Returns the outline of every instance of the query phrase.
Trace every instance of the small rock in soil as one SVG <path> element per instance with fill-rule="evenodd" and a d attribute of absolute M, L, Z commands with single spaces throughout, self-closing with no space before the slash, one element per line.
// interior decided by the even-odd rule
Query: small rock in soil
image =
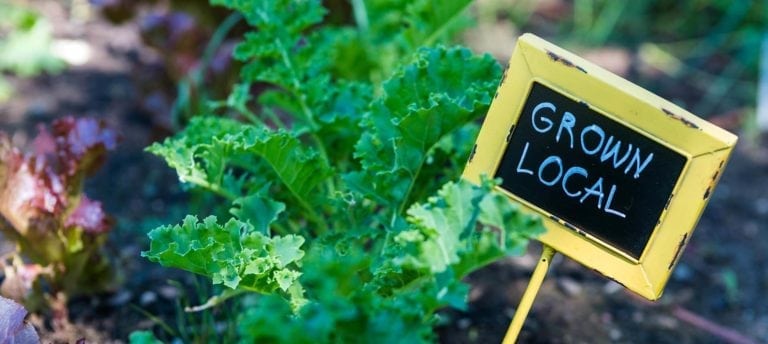
<path fill-rule="evenodd" d="M 120 306 L 124 305 L 129 302 L 132 298 L 132 294 L 130 291 L 126 290 L 122 290 L 115 295 L 110 298 L 109 301 L 109 305 L 114 306 Z"/>
<path fill-rule="evenodd" d="M 744 227 L 743 232 L 744 230 L 744 234 L 750 238 L 753 238 L 759 234 L 760 228 L 758 224 L 754 222 L 748 222 Z"/>
<path fill-rule="evenodd" d="M 54 105 L 51 101 L 43 99 L 36 99 L 28 106 L 27 111 L 27 115 L 38 121 L 43 119 L 53 112 Z"/>
<path fill-rule="evenodd" d="M 768 214 L 768 198 L 759 198 L 755 203 L 755 209 L 759 215 L 764 215 Z"/>
<path fill-rule="evenodd" d="M 157 299 L 157 294 L 151 291 L 145 291 L 140 297 L 140 305 L 145 306 L 155 302 Z"/>
<path fill-rule="evenodd" d="M 468 300 L 469 302 L 473 302 L 476 300 L 480 299 L 483 295 L 485 291 L 485 289 L 482 285 L 478 285 L 478 286 L 472 288 L 468 296 Z"/>
<path fill-rule="evenodd" d="M 611 340 L 616 341 L 622 338 L 622 332 L 618 329 L 614 328 L 609 331 L 609 335 L 611 339 Z"/>
<path fill-rule="evenodd" d="M 621 290 L 623 287 L 619 284 L 613 281 L 610 281 L 606 282 L 603 288 L 603 292 L 606 294 L 613 294 Z"/>
<path fill-rule="evenodd" d="M 570 278 L 562 278 L 558 279 L 557 284 L 558 288 L 567 296 L 575 296 L 581 293 L 582 288 L 577 282 Z"/>
<path fill-rule="evenodd" d="M 120 249 L 120 257 L 125 259 L 126 258 L 130 258 L 134 257 L 139 254 L 140 250 L 139 246 L 133 245 L 128 245 Z"/>
<path fill-rule="evenodd" d="M 679 263 L 677 267 L 675 269 L 673 273 L 673 277 L 675 281 L 683 282 L 688 281 L 693 277 L 693 271 L 687 264 L 683 263 Z"/>
<path fill-rule="evenodd" d="M 522 269 L 528 271 L 532 271 L 538 262 L 538 258 L 533 256 L 533 255 L 529 253 L 519 257 L 510 258 L 508 261 L 511 265 Z"/>
<path fill-rule="evenodd" d="M 600 319 L 603 324 L 609 324 L 613 322 L 613 317 L 611 313 L 605 312 L 601 314 L 601 319 Z"/>
<path fill-rule="evenodd" d="M 163 297 L 167 299 L 174 299 L 178 297 L 180 293 L 179 294 L 179 290 L 176 287 L 172 286 L 163 286 L 159 288 L 158 293 Z"/>
<path fill-rule="evenodd" d="M 471 323 L 471 320 L 467 318 L 461 318 L 463 319 L 459 319 L 457 323 L 458 328 L 462 330 L 465 330 L 470 327 Z"/>
<path fill-rule="evenodd" d="M 636 311 L 632 314 L 632 318 L 633 322 L 637 323 L 641 323 L 643 322 L 645 317 L 643 313 L 638 311 Z"/>
<path fill-rule="evenodd" d="M 656 321 L 661 327 L 668 329 L 674 329 L 678 327 L 678 320 L 670 316 L 663 315 L 659 315 Z"/>

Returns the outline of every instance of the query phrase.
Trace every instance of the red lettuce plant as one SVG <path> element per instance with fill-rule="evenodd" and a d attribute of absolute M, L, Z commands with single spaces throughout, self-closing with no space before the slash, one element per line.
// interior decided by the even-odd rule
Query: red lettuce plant
<path fill-rule="evenodd" d="M 25 153 L 12 146 L 7 134 L 0 132 L 0 228 L 6 239 L 16 243 L 16 250 L 2 259 L 5 278 L 0 286 L 0 292 L 11 298 L 24 301 L 32 310 L 47 304 L 53 309 L 55 318 L 66 320 L 66 300 L 68 296 L 103 290 L 112 282 L 112 272 L 101 249 L 112 222 L 98 201 L 92 200 L 83 193 L 83 183 L 103 162 L 106 152 L 115 148 L 117 139 L 114 132 L 106 128 L 104 123 L 94 119 L 66 117 L 53 122 L 50 131 L 41 125 L 33 144 L 33 152 Z"/>

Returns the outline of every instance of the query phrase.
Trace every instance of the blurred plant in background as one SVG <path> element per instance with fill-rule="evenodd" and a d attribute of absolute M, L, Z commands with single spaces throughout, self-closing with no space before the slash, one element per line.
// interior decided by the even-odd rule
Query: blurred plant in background
<path fill-rule="evenodd" d="M 54 55 L 51 48 L 53 40 L 51 24 L 37 12 L 18 3 L 3 1 L 0 5 L 0 102 L 7 100 L 13 94 L 13 87 L 3 74 L 10 73 L 22 77 L 31 77 L 46 72 L 52 73 L 57 72 L 65 67 L 65 63 Z"/>
<path fill-rule="evenodd" d="M 493 53 L 500 61 L 507 61 L 518 33 L 529 31 L 548 38 L 647 88 L 697 114 L 731 130 L 752 129 L 757 77 L 757 65 L 762 33 L 768 22 L 765 14 L 768 5 L 761 1 L 649 0 L 627 1 L 590 0 L 477 0 L 471 4 L 474 16 L 450 16 L 460 9 L 451 8 L 451 3 L 437 5 L 432 1 L 413 1 L 402 14 L 399 3 L 390 1 L 326 1 L 330 14 L 323 26 L 334 26 L 335 34 L 348 38 L 340 41 L 333 72 L 351 80 L 370 80 L 380 83 L 400 61 L 422 43 L 429 44 L 439 37 L 461 35 L 472 48 Z M 144 41 L 162 56 L 162 68 L 156 70 L 168 79 L 160 83 L 155 75 L 141 83 L 145 108 L 155 114 L 153 121 L 162 127 L 180 129 L 195 113 L 206 112 L 222 104 L 210 101 L 226 97 L 242 64 L 230 58 L 236 40 L 248 29 L 241 17 L 226 9 L 210 6 L 204 1 L 160 0 L 91 0 L 92 4 L 107 18 L 117 25 L 130 21 L 138 22 Z M 452 22 L 433 35 L 427 26 L 439 20 L 452 17 Z M 253 93 L 258 93 L 262 87 L 256 84 Z M 701 15 L 680 15 L 694 12 Z"/>
<path fill-rule="evenodd" d="M 234 38 L 244 31 L 245 26 L 240 15 L 221 7 L 213 7 L 204 1 L 166 0 L 90 0 L 95 8 L 109 21 L 115 25 L 122 25 L 133 20 L 137 23 L 142 40 L 146 45 L 159 54 L 160 62 L 152 73 L 142 73 L 134 76 L 140 89 L 143 108 L 150 113 L 152 124 L 165 129 L 180 129 L 194 114 L 207 111 L 209 100 L 225 97 L 236 80 L 240 65 L 230 57 L 236 42 Z"/>
<path fill-rule="evenodd" d="M 138 23 L 143 41 L 161 55 L 162 67 L 156 71 L 167 79 L 158 83 L 158 74 L 138 75 L 143 95 L 144 108 L 153 113 L 152 122 L 159 126 L 176 130 L 180 129 L 196 114 L 214 111 L 223 107 L 226 102 L 216 101 L 227 97 L 238 76 L 242 63 L 232 58 L 233 49 L 248 27 L 240 14 L 222 7 L 212 6 L 204 1 L 164 0 L 90 0 L 102 15 L 117 26 L 132 20 Z M 332 42 L 338 46 L 333 65 L 334 73 L 352 80 L 372 80 L 378 84 L 406 57 L 411 55 L 418 47 L 452 36 L 471 23 L 468 16 L 455 16 L 471 4 L 463 2 L 460 8 L 453 1 L 435 7 L 432 1 L 416 1 L 408 5 L 395 1 L 328 1 L 329 19 L 321 25 L 332 31 L 334 36 L 345 37 Z M 257 94 L 264 89 L 263 85 L 255 85 L 247 91 Z M 432 31 L 444 18 L 451 18 L 451 22 L 440 26 L 439 32 Z"/>
<path fill-rule="evenodd" d="M 478 46 L 484 40 L 476 38 L 500 32 L 513 40 L 519 32 L 534 32 L 578 52 L 587 58 L 680 105 L 694 113 L 730 130 L 752 130 L 760 48 L 764 30 L 768 27 L 768 3 L 763 1 L 697 0 L 680 1 L 666 0 L 613 1 L 605 0 L 552 0 L 542 1 L 520 0 L 479 0 L 476 7 L 479 33 L 467 37 L 471 46 L 493 51 L 497 57 L 506 61 L 512 49 L 503 40 Z M 506 46 L 500 50 L 491 50 L 494 44 Z"/>
<path fill-rule="evenodd" d="M 0 131 L 0 229 L 4 239 L 15 244 L 16 249 L 2 257 L 3 280 L 0 289 L 3 295 L 25 303 L 31 310 L 52 309 L 54 322 L 63 326 L 68 323 L 67 300 L 73 296 L 103 291 L 113 285 L 115 274 L 101 249 L 112 226 L 112 221 L 102 208 L 101 203 L 86 196 L 83 191 L 84 180 L 103 164 L 106 152 L 115 148 L 117 138 L 114 132 L 96 119 L 65 117 L 54 121 L 50 131 L 43 126 L 34 141 L 34 153 L 24 153 L 12 146 L 6 134 Z"/>

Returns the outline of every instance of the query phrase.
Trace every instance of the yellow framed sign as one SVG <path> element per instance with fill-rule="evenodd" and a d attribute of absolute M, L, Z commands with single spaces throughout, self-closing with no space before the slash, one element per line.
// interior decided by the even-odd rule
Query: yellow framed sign
<path fill-rule="evenodd" d="M 545 245 L 597 271 L 650 300 L 658 299 L 707 202 L 737 139 L 734 135 L 631 83 L 583 59 L 531 34 L 521 36 L 482 127 L 473 152 L 463 173 L 463 178 L 479 183 L 481 174 L 503 179 L 498 189 L 524 205 L 527 210 L 542 214 L 547 232 L 538 239 Z"/>

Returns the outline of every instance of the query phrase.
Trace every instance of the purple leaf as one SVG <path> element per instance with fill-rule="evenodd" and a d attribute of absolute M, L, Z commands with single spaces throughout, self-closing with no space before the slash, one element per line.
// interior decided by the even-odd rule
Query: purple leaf
<path fill-rule="evenodd" d="M 52 125 L 52 132 L 56 145 L 55 149 L 59 165 L 63 170 L 64 175 L 70 177 L 81 171 L 88 173 L 92 172 L 102 161 L 106 151 L 115 149 L 117 142 L 117 135 L 111 130 L 107 129 L 104 123 L 92 118 L 83 118 L 65 117 L 55 121 Z M 41 131 L 40 135 L 44 135 L 46 131 Z"/>
<path fill-rule="evenodd" d="M 69 217 L 66 222 L 66 227 L 74 226 L 82 228 L 83 231 L 94 234 L 106 232 L 111 226 L 111 221 L 102 209 L 101 202 L 90 200 L 87 196 L 83 195 L 77 207 Z"/>
<path fill-rule="evenodd" d="M 0 343 L 7 344 L 16 344 L 39 343 L 40 340 L 33 326 L 24 322 L 27 311 L 19 304 L 7 298 L 0 297 Z"/>

